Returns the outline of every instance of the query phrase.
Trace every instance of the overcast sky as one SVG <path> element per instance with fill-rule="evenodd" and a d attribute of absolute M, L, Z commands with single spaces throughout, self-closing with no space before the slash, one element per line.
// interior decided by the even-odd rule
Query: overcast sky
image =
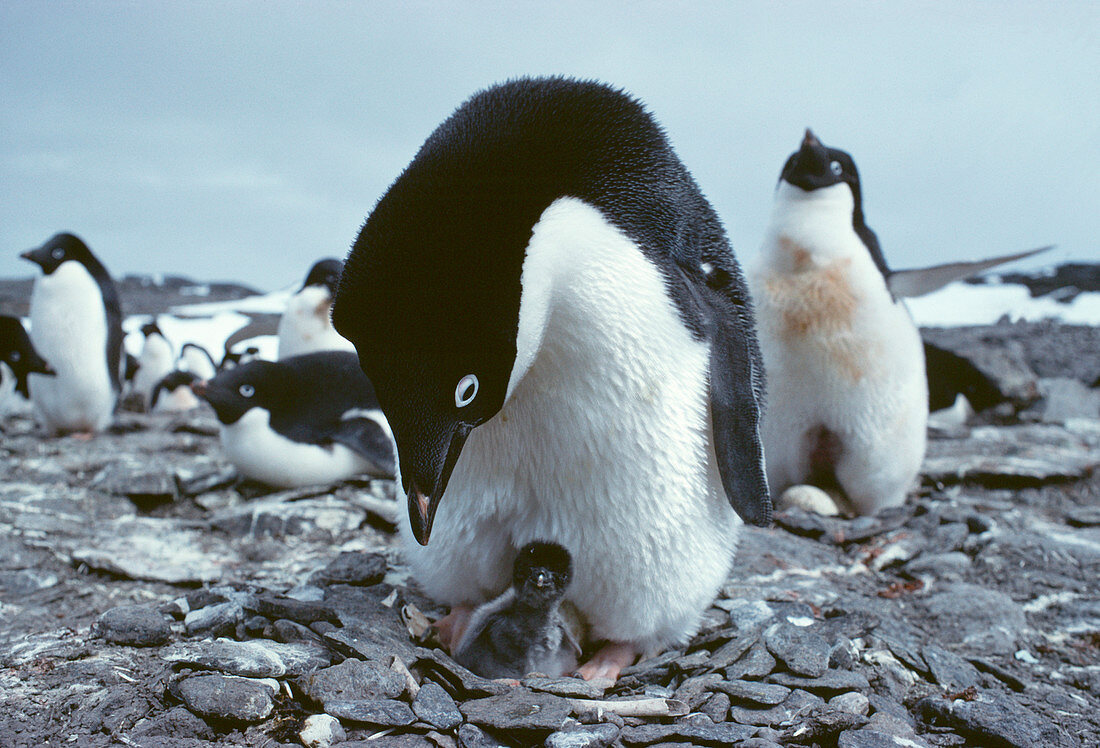
<path fill-rule="evenodd" d="M 0 278 L 34 274 L 16 255 L 64 229 L 81 235 L 114 274 L 169 271 L 205 280 L 241 280 L 265 291 L 300 281 L 315 258 L 345 255 L 366 214 L 434 127 L 470 94 L 495 82 L 526 74 L 564 74 L 612 82 L 647 102 L 722 218 L 739 257 L 754 255 L 767 222 L 777 173 L 809 125 L 826 144 L 850 151 L 861 171 L 868 224 L 878 232 L 888 263 L 900 268 L 1059 244 L 1044 263 L 1100 257 L 1100 1 L 980 2 L 512 2 L 129 2 L 0 0 Z"/>

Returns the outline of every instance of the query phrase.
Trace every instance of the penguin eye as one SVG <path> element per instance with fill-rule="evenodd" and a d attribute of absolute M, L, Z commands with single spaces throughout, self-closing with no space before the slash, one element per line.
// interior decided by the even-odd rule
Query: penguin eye
<path fill-rule="evenodd" d="M 842 174 L 843 170 L 841 163 L 838 161 L 832 161 L 830 164 L 830 168 L 834 175 L 840 176 Z"/>
<path fill-rule="evenodd" d="M 21 359 L 21 355 L 19 351 L 11 351 L 9 357 L 12 362 L 17 362 Z"/>
<path fill-rule="evenodd" d="M 479 381 L 476 375 L 470 374 L 460 378 L 455 391 L 455 403 L 458 408 L 464 407 L 470 404 L 475 398 L 478 392 L 479 386 Z"/>
<path fill-rule="evenodd" d="M 51 256 L 55 259 L 60 260 L 65 256 L 65 250 L 60 247 L 55 247 L 51 252 Z"/>
<path fill-rule="evenodd" d="M 255 394 L 255 389 L 252 385 L 248 384 L 244 384 L 239 387 L 239 393 L 242 397 L 246 398 L 250 398 Z"/>

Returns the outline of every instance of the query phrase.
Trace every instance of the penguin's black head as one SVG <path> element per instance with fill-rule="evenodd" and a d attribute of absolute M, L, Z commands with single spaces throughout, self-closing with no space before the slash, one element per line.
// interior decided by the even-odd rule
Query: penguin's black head
<path fill-rule="evenodd" d="M 126 352 L 124 358 L 124 366 L 123 377 L 125 381 L 129 382 L 133 380 L 137 372 L 140 367 L 140 363 L 139 359 L 129 352 Z"/>
<path fill-rule="evenodd" d="M 859 177 L 853 160 L 847 152 L 824 146 L 811 131 L 807 128 L 801 147 L 789 157 L 782 171 L 780 179 L 809 192 L 818 189 L 844 183 L 849 185 L 858 202 L 859 190 Z"/>
<path fill-rule="evenodd" d="M 302 289 L 310 286 L 319 285 L 328 288 L 331 295 L 335 295 L 343 267 L 343 261 L 333 258 L 326 258 L 315 263 L 311 268 L 303 284 Z"/>
<path fill-rule="evenodd" d="M 20 320 L 7 315 L 0 315 L 0 360 L 9 366 L 16 378 L 16 387 L 23 395 L 27 395 L 27 375 L 31 373 L 54 375 L 55 373 L 45 360 L 36 352 Z"/>
<path fill-rule="evenodd" d="M 76 261 L 91 269 L 101 267 L 98 261 L 80 238 L 68 233 L 59 233 L 53 237 L 40 247 L 36 249 L 23 252 L 20 256 L 39 265 L 47 276 L 52 273 L 65 261 Z"/>
<path fill-rule="evenodd" d="M 431 134 L 413 160 L 373 208 L 347 259 L 331 314 L 336 330 L 357 347 L 361 366 L 372 383 L 395 438 L 413 532 L 419 543 L 427 544 L 436 510 L 470 432 L 496 415 L 504 405 L 513 371 L 530 362 L 517 362 L 517 335 L 526 249 L 542 213 L 563 195 L 586 201 L 625 221 L 661 213 L 666 207 L 642 202 L 669 200 L 684 172 L 659 127 L 637 101 L 604 84 L 550 78 L 515 80 L 476 94 Z"/>
<path fill-rule="evenodd" d="M 284 410 L 294 399 L 296 394 L 294 380 L 287 367 L 276 362 L 254 360 L 221 372 L 208 381 L 191 384 L 194 393 L 211 404 L 219 421 L 226 426 L 235 423 L 250 410 L 257 407 L 273 412 Z"/>
<path fill-rule="evenodd" d="M 549 603 L 560 599 L 564 594 L 571 580 L 572 564 L 570 555 L 566 549 L 559 544 L 544 542 L 533 542 L 520 549 L 513 566 L 513 585 L 520 600 L 533 605 Z"/>

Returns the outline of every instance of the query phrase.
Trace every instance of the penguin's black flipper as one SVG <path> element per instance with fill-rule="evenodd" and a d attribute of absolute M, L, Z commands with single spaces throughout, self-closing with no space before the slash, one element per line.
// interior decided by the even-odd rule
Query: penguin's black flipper
<path fill-rule="evenodd" d="M 705 336 L 710 343 L 709 388 L 713 442 L 724 489 L 731 506 L 746 523 L 765 526 L 772 521 L 772 504 L 766 476 L 760 425 L 763 413 L 763 367 L 756 347 L 750 307 L 745 293 L 738 293 L 739 272 L 735 277 L 722 267 L 712 267 L 705 284 L 695 283 L 684 277 L 689 296 L 695 301 Z"/>
<path fill-rule="evenodd" d="M 396 475 L 393 442 L 377 422 L 367 417 L 353 416 L 342 419 L 336 429 L 330 436 L 331 441 L 342 444 L 371 462 L 370 475 L 375 478 L 394 479 Z"/>

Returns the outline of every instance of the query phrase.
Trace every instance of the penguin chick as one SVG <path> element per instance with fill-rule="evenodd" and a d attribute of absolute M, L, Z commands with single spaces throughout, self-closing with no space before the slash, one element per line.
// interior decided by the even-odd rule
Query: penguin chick
<path fill-rule="evenodd" d="M 556 543 L 532 542 L 520 550 L 513 565 L 512 586 L 500 596 L 475 610 L 454 652 L 456 662 L 486 678 L 518 678 L 534 671 L 556 678 L 575 669 L 580 649 L 560 611 L 560 604 L 571 581 L 572 567 L 569 551 Z"/>
<path fill-rule="evenodd" d="M 143 345 L 133 383 L 134 392 L 141 395 L 146 412 L 152 411 L 152 398 L 155 387 L 163 378 L 173 371 L 175 355 L 171 344 L 164 335 L 154 319 L 141 327 L 143 338 Z"/>
<path fill-rule="evenodd" d="M 303 285 L 289 300 L 278 326 L 278 350 L 277 357 L 281 359 L 296 355 L 322 350 L 354 350 L 354 346 L 336 332 L 331 323 L 331 304 L 338 284 L 343 264 L 339 259 L 330 258 L 319 261 L 312 266 Z"/>
<path fill-rule="evenodd" d="M 574 578 L 566 596 L 591 628 L 591 638 L 606 642 L 580 670 L 584 678 L 614 678 L 638 653 L 688 639 L 729 573 L 741 522 L 768 523 L 771 511 L 758 429 L 764 384 L 747 290 L 721 223 L 657 123 L 638 101 L 608 85 L 562 78 L 524 79 L 494 86 L 473 96 L 435 130 L 369 215 L 346 261 L 333 311 L 335 328 L 356 345 L 361 365 L 375 386 L 399 448 L 400 488 L 409 509 L 400 526 L 410 567 L 427 595 L 452 606 L 451 621 L 507 589 L 515 548 L 539 538 L 569 548 Z"/>
<path fill-rule="evenodd" d="M 35 348 L 50 364 L 57 376 L 30 375 L 29 388 L 38 418 L 49 433 L 95 432 L 104 428 L 111 422 L 118 400 L 123 369 L 121 312 L 116 288 L 108 272 L 83 241 L 71 234 L 61 232 L 37 249 L 24 252 L 21 256 L 39 265 L 44 273 L 35 279 L 30 304 L 30 336 Z"/>
<path fill-rule="evenodd" d="M 891 294 L 886 282 L 889 272 L 876 236 L 864 220 L 858 171 L 849 153 L 825 146 L 808 129 L 799 149 L 787 159 L 776 190 L 773 211 L 762 249 L 748 273 L 756 309 L 758 332 L 768 378 L 768 406 L 763 429 L 769 483 L 777 493 L 805 482 L 824 490 L 840 502 L 841 514 L 868 514 L 903 503 L 908 489 L 913 486 L 924 454 L 928 400 L 922 341 L 905 304 Z"/>
<path fill-rule="evenodd" d="M 293 357 L 277 362 L 254 360 L 223 371 L 209 381 L 193 384 L 193 391 L 211 404 L 219 421 L 221 441 L 225 454 L 243 476 L 274 486 L 293 487 L 331 483 L 362 474 L 391 479 L 394 473 L 392 437 L 378 406 L 372 386 L 358 366 L 355 353 L 328 351 Z"/>
<path fill-rule="evenodd" d="M 54 372 L 43 358 L 36 351 L 22 323 L 18 318 L 7 315 L 0 315 L 0 415 L 30 412 L 32 405 L 29 399 L 28 376 L 32 372 L 53 377 Z"/>

